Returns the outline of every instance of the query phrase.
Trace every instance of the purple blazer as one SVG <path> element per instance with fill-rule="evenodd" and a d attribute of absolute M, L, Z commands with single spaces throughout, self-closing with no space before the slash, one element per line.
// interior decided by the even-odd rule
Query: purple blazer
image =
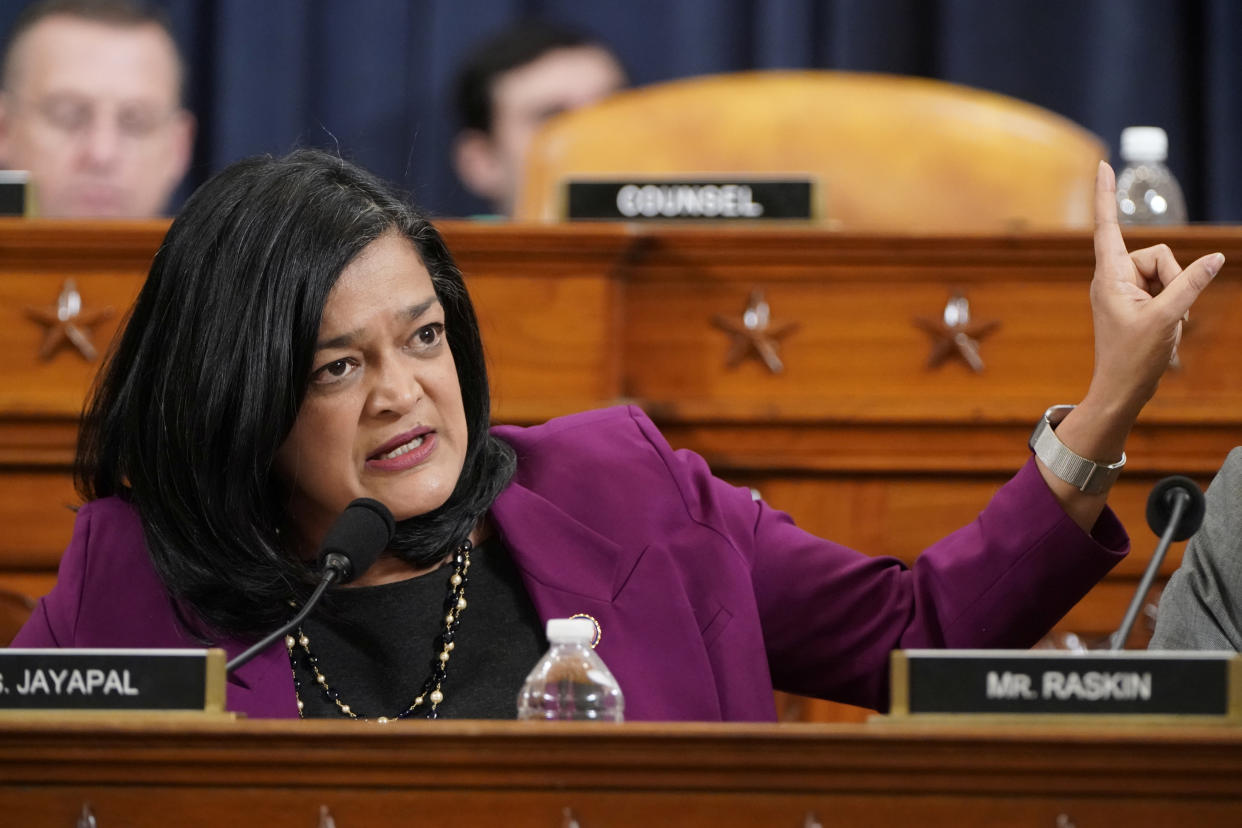
<path fill-rule="evenodd" d="M 498 427 L 493 432 L 516 449 L 519 471 L 490 511 L 542 619 L 586 613 L 598 620 L 602 633 L 597 650 L 621 684 L 630 720 L 774 720 L 774 688 L 883 710 L 887 705 L 889 651 L 898 647 L 1026 647 L 1032 645 L 1126 553 L 1129 540 L 1116 518 L 1106 510 L 1090 537 L 1065 515 L 1030 461 L 1002 488 L 975 521 L 925 550 L 910 569 L 894 558 L 867 556 L 802 531 L 785 514 L 753 500 L 750 491 L 715 479 L 700 456 L 672 449 L 642 411 L 630 406 L 572 415 L 532 428 Z M 119 498 L 105 498 L 82 506 L 54 588 L 13 642 L 21 647 L 201 647 L 183 632 L 145 550 L 139 516 Z M 255 717 L 297 716 L 288 655 L 279 641 L 232 675 L 228 688 L 228 708 Z M 219 643 L 234 657 L 248 642 L 225 639 Z"/>

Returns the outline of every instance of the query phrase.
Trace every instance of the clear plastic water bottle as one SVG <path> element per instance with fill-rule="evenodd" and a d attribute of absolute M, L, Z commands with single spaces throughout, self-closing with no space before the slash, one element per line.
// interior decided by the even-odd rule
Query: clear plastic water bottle
<path fill-rule="evenodd" d="M 1144 225 L 1172 225 L 1187 223 L 1187 213 L 1184 198 L 1180 187 L 1166 164 L 1168 141 L 1165 131 L 1158 127 L 1127 127 L 1121 133 L 1121 154 L 1124 166 L 1117 178 L 1118 217 L 1121 224 Z"/>
<path fill-rule="evenodd" d="M 591 645 L 595 630 L 593 622 L 585 618 L 548 619 L 545 631 L 551 646 L 528 676 L 518 696 L 518 718 L 541 720 L 593 720 L 623 722 L 624 701 L 622 692 L 617 682 Z"/>

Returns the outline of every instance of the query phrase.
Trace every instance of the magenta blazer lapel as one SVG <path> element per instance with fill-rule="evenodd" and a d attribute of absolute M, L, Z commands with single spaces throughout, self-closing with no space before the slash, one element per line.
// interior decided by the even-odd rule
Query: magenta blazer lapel
<path fill-rule="evenodd" d="M 597 651 L 617 679 L 626 698 L 626 717 L 638 720 L 720 720 L 722 712 L 718 701 L 717 684 L 701 633 L 702 621 L 680 587 L 682 574 L 677 571 L 667 549 L 655 544 L 641 548 L 621 546 L 570 516 L 540 495 L 514 482 L 496 500 L 491 515 L 524 580 L 528 592 L 541 619 L 589 614 L 601 628 Z"/>

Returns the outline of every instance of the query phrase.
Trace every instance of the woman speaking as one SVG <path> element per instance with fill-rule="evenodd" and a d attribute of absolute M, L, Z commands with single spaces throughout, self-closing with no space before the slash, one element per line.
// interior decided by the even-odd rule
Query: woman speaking
<path fill-rule="evenodd" d="M 1102 164 L 1097 195 L 1096 272 L 1091 291 L 1096 341 L 1094 378 L 1080 406 L 1049 409 L 1032 443 L 1035 454 L 971 524 L 926 549 L 908 570 L 899 560 L 867 556 L 799 530 L 788 517 L 713 476 L 701 457 L 671 448 L 637 407 L 593 411 L 528 428 L 491 427 L 483 346 L 466 286 L 437 230 L 379 179 L 339 158 L 304 150 L 282 159 L 256 158 L 234 164 L 198 189 L 173 223 L 83 416 L 76 476 L 84 501 L 56 583 L 15 641 L 16 646 L 155 648 L 218 645 L 235 655 L 293 616 L 318 581 L 314 563 L 324 533 L 351 500 L 367 496 L 385 504 L 397 520 L 394 538 L 378 562 L 349 585 L 333 589 L 301 627 L 229 676 L 228 708 L 257 717 L 513 717 L 518 687 L 543 650 L 542 619 L 584 614 L 596 621 L 598 650 L 625 692 L 627 718 L 657 720 L 773 720 L 773 688 L 875 708 L 886 706 L 889 651 L 905 647 L 1024 647 L 1033 644 L 1124 555 L 1129 541 L 1104 503 L 1130 428 L 1168 363 L 1184 313 L 1224 260 L 1217 253 L 1182 270 L 1164 246 L 1128 254 L 1116 225 L 1112 171 Z"/>

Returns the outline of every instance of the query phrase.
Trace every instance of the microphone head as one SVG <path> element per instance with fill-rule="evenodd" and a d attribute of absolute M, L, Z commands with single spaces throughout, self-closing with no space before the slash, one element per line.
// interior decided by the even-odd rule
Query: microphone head
<path fill-rule="evenodd" d="M 1170 521 L 1174 505 L 1179 497 L 1179 493 L 1184 493 L 1188 500 L 1172 540 L 1177 541 L 1185 540 L 1195 533 L 1201 524 L 1205 514 L 1206 507 L 1204 495 L 1196 482 L 1186 476 L 1174 475 L 1162 479 L 1154 487 L 1147 501 L 1146 516 L 1149 526 L 1156 535 L 1162 536 Z"/>
<path fill-rule="evenodd" d="M 338 572 L 337 583 L 348 583 L 371 567 L 390 542 L 395 529 L 395 521 L 389 509 L 378 501 L 370 498 L 359 498 L 351 502 L 325 535 L 320 551 L 321 566 L 334 569 Z"/>

